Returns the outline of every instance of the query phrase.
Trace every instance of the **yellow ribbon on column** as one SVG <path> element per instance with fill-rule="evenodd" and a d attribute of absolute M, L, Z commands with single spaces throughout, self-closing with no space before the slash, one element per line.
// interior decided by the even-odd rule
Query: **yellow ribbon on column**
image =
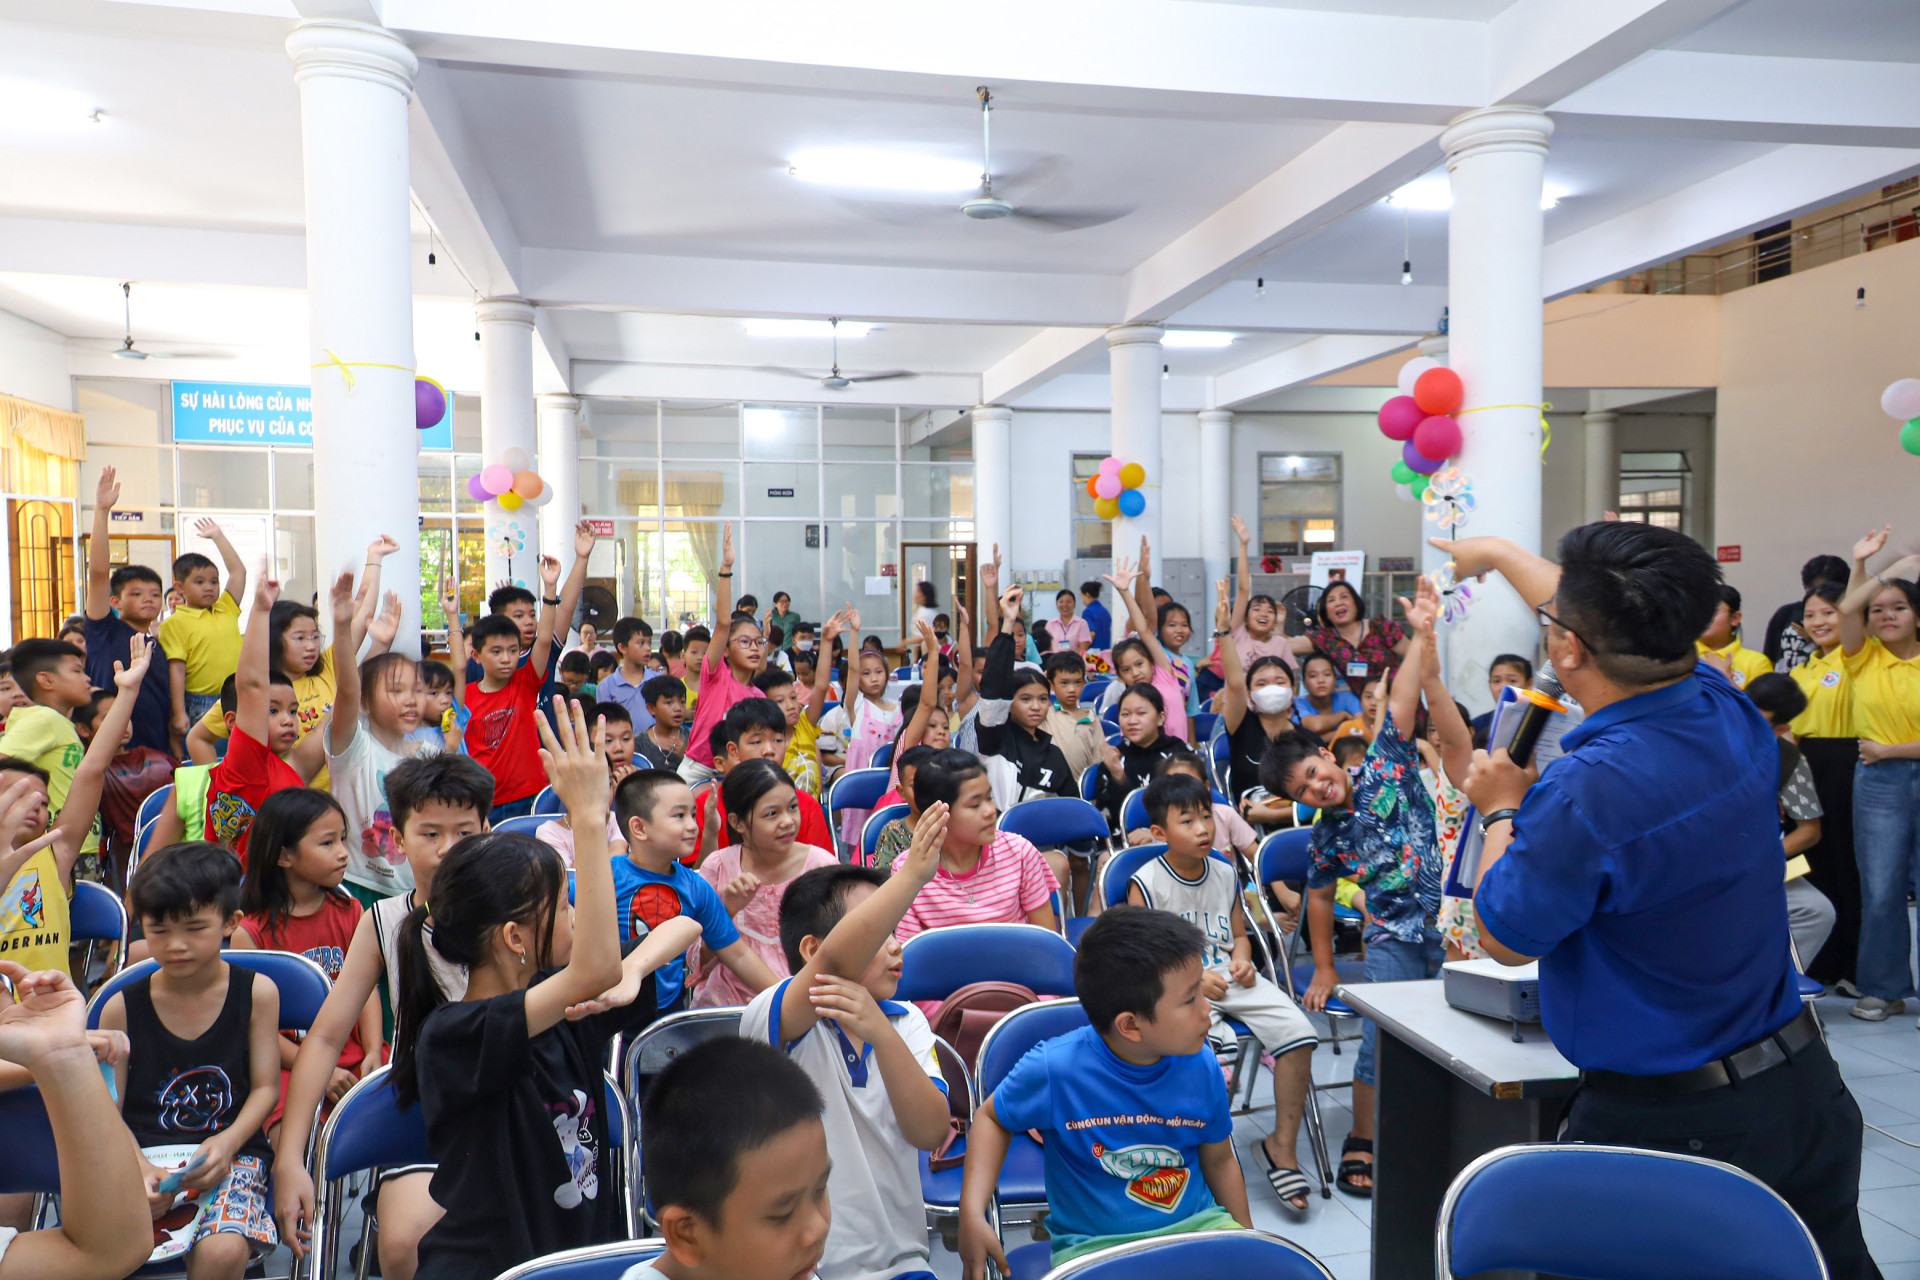
<path fill-rule="evenodd" d="M 1474 408 L 1457 410 L 1454 416 L 1458 417 L 1469 413 L 1497 409 L 1532 409 L 1538 411 L 1543 432 L 1543 440 L 1540 451 L 1542 460 L 1551 443 L 1551 426 L 1545 414 L 1554 407 L 1549 401 L 1539 404 L 1506 404 L 1479 406 Z"/>
<path fill-rule="evenodd" d="M 342 375 L 346 388 L 350 393 L 355 389 L 356 381 L 351 369 L 364 367 L 390 369 L 413 374 L 417 371 L 410 367 L 378 362 L 346 362 L 331 349 L 324 349 L 327 360 L 311 365 L 312 369 L 338 368 Z"/>

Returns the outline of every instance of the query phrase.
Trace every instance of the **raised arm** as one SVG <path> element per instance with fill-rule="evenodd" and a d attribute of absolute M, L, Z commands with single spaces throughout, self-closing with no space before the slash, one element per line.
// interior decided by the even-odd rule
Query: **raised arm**
<path fill-rule="evenodd" d="M 829 699 L 832 674 L 832 645 L 844 627 L 847 613 L 852 609 L 849 603 L 827 620 L 821 631 L 820 648 L 815 661 L 815 675 L 806 712 L 807 718 L 817 727 L 824 713 L 825 704 Z"/>
<path fill-rule="evenodd" d="M 456 705 L 464 705 L 467 659 L 461 615 L 459 611 L 459 594 L 457 585 L 451 577 L 442 579 L 441 586 L 443 614 L 448 624 L 448 640 L 449 662 L 453 678 L 453 697 Z"/>
<path fill-rule="evenodd" d="M 93 523 L 88 550 L 88 583 L 85 604 L 85 616 L 96 621 L 106 617 L 111 610 L 111 582 L 110 517 L 119 495 L 116 467 L 103 465 L 97 482 Z"/>
<path fill-rule="evenodd" d="M 1158 612 L 1153 600 L 1151 585 L 1151 550 L 1150 541 L 1144 534 L 1141 539 L 1138 572 L 1134 589 L 1134 596 L 1144 616 L 1155 623 L 1154 629 L 1157 633 Z"/>
<path fill-rule="evenodd" d="M 64 873 L 76 860 L 98 812 L 108 766 L 120 748 L 121 739 L 132 717 L 141 684 L 159 645 L 142 634 L 129 637 L 129 664 L 114 663 L 115 697 L 111 707 L 97 724 L 90 744 L 71 781 L 56 830 L 55 855 Z"/>
<path fill-rule="evenodd" d="M 365 639 L 379 599 L 381 567 L 384 558 L 398 549 L 398 543 L 390 536 L 382 535 L 369 544 L 365 568 L 356 597 L 356 606 L 351 623 L 351 652 L 356 658 Z M 344 673 L 354 671 L 354 662 L 343 667 L 336 663 L 336 678 L 344 678 Z"/>
<path fill-rule="evenodd" d="M 1440 612 L 1438 591 L 1430 579 L 1424 575 L 1418 579 L 1414 601 L 1400 600 L 1409 630 L 1416 636 L 1425 636 L 1425 656 L 1422 687 L 1445 775 L 1457 789 L 1463 786 L 1472 762 L 1472 730 L 1460 713 L 1458 705 L 1445 684 L 1435 636 L 1435 628 Z"/>
<path fill-rule="evenodd" d="M 964 709 L 976 693 L 973 669 L 973 630 L 968 612 L 964 605 L 956 605 L 955 657 L 956 669 L 956 691 L 953 711 L 956 717 L 964 714 Z"/>
<path fill-rule="evenodd" d="M 1234 601 L 1228 630 L 1234 630 L 1244 626 L 1251 595 L 1251 568 L 1249 555 L 1250 533 L 1243 520 L 1237 513 L 1231 517 L 1232 527 L 1238 542 L 1238 548 L 1236 564 L 1237 578 Z"/>
<path fill-rule="evenodd" d="M 556 609 L 557 615 L 551 627 L 551 643 L 563 647 L 570 633 L 587 574 L 591 553 L 598 540 L 590 521 L 582 519 L 575 525 L 575 562 L 560 590 L 558 606 L 543 606 L 543 612 L 549 608 Z"/>
<path fill-rule="evenodd" d="M 210 518 L 202 518 L 195 523 L 195 531 L 199 536 L 212 542 L 219 552 L 227 572 L 227 578 L 224 590 L 238 605 L 244 598 L 248 579 L 246 563 L 234 547 L 218 522 Z"/>
<path fill-rule="evenodd" d="M 365 626 L 366 638 L 365 659 L 370 659 L 390 651 L 397 636 L 403 610 L 401 601 L 395 593 L 389 591 L 384 594 L 379 612 Z M 336 659 L 336 671 L 342 670 Z"/>
<path fill-rule="evenodd" d="M 932 713 L 938 702 L 939 662 L 937 641 L 930 625 L 923 620 L 916 623 L 919 637 L 924 646 L 921 664 L 920 695 L 912 716 L 899 736 L 895 753 L 896 757 L 922 741 L 931 721 Z"/>
<path fill-rule="evenodd" d="M 980 568 L 981 598 L 983 617 L 989 641 L 1000 630 L 1000 620 L 997 607 L 1000 588 L 1001 556 L 999 545 L 994 543 L 992 549 L 992 560 Z"/>
<path fill-rule="evenodd" d="M 1860 651 L 1866 641 L 1865 618 L 1867 606 L 1877 586 L 1877 579 L 1867 569 L 1867 562 L 1884 548 L 1890 535 L 1890 525 L 1870 532 L 1857 541 L 1853 549 L 1852 573 L 1839 607 L 1843 653 L 1850 655 Z"/>
<path fill-rule="evenodd" d="M 1424 632 L 1415 631 L 1404 660 L 1393 676 L 1388 695 L 1382 699 L 1382 706 L 1390 709 L 1394 727 L 1403 740 L 1410 740 L 1414 737 L 1413 728 L 1418 713 L 1425 665 L 1432 648 L 1432 628 L 1430 622 Z"/>
<path fill-rule="evenodd" d="M 1499 572 L 1530 606 L 1538 607 L 1550 601 L 1556 592 L 1560 575 L 1559 566 L 1507 539 L 1495 537 L 1475 537 L 1453 541 L 1430 537 L 1429 544 L 1445 553 L 1454 561 L 1456 574 L 1461 578 L 1485 576 L 1489 572 Z"/>
<path fill-rule="evenodd" d="M 555 698 L 557 734 L 539 714 L 533 718 L 543 744 L 540 754 L 550 781 L 572 822 L 575 846 L 575 918 L 571 956 L 562 971 L 528 989 L 524 1006 L 529 1036 L 536 1036 L 560 1022 L 570 1006 L 590 1001 L 619 984 L 624 976 L 606 827 L 611 782 L 600 727 L 590 735 L 580 704 Z"/>
<path fill-rule="evenodd" d="M 733 599 L 732 580 L 735 551 L 731 521 L 723 524 L 722 553 L 721 565 L 716 575 L 716 617 L 713 637 L 704 656 L 704 666 L 722 668 L 726 666 L 730 635 L 730 620 Z M 848 688 L 852 687 L 858 669 L 850 661 L 848 676 Z M 701 674 L 696 670 L 694 677 L 697 684 Z"/>
<path fill-rule="evenodd" d="M 352 639 L 352 622 L 356 609 L 353 575 L 344 571 L 334 582 L 329 595 L 333 625 L 333 649 L 337 688 L 328 730 L 327 745 L 329 755 L 340 756 L 347 751 L 356 733 L 360 714 L 360 684 Z"/>
<path fill-rule="evenodd" d="M 1116 588 L 1117 595 L 1125 603 L 1132 631 L 1145 643 L 1155 667 L 1171 670 L 1172 665 L 1158 638 L 1157 629 L 1147 618 L 1131 589 L 1138 573 L 1136 568 L 1123 559 L 1117 557 L 1114 562 L 1114 573 L 1102 576 Z"/>
<path fill-rule="evenodd" d="M 1224 684 L 1221 701 L 1222 722 L 1229 734 L 1237 731 L 1249 708 L 1249 694 L 1242 660 L 1230 634 L 1231 612 L 1228 596 L 1228 582 L 1221 578 L 1216 587 L 1215 636 L 1220 651 Z"/>
<path fill-rule="evenodd" d="M 236 690 L 238 709 L 237 728 L 260 742 L 266 742 L 270 693 L 269 658 L 272 607 L 279 599 L 280 583 L 265 573 L 265 565 L 254 594 L 252 612 L 243 639 L 236 672 Z"/>

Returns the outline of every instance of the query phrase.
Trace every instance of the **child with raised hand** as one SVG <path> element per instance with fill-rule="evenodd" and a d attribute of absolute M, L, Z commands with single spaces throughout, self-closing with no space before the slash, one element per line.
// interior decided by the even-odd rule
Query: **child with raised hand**
<path fill-rule="evenodd" d="M 47 772 L 52 815 L 57 819 L 65 811 L 74 774 L 83 753 L 73 716 L 91 705 L 92 691 L 81 649 L 59 640 L 27 639 L 11 650 L 12 672 L 31 704 L 12 712 L 0 737 L 0 755 L 27 761 Z M 81 878 L 99 881 L 102 877 L 98 861 L 99 827 L 93 812 L 85 815 L 90 825 L 83 842 L 79 871 Z"/>
<path fill-rule="evenodd" d="M 1120 698 L 1118 711 L 1122 741 L 1117 745 L 1103 742 L 1103 767 L 1096 780 L 1095 803 L 1105 811 L 1112 826 L 1119 829 L 1124 798 L 1150 778 L 1156 765 L 1168 757 L 1192 750 L 1185 742 L 1164 732 L 1170 709 L 1155 684 L 1141 683 L 1128 686 Z"/>
<path fill-rule="evenodd" d="M 947 827 L 947 807 L 935 803 L 924 811 L 907 854 L 891 880 L 874 869 L 838 866 L 809 871 L 788 887 L 780 915 L 780 941 L 794 976 L 757 995 L 741 1016 L 740 1035 L 783 1049 L 817 1086 L 824 1098 L 828 1149 L 832 1164 L 827 1191 L 837 1210 L 819 1267 L 820 1280 L 866 1280 L 932 1270 L 916 1153 L 935 1150 L 948 1135 L 948 1102 L 930 1027 L 920 1009 L 892 1001 L 902 965 L 894 931 L 916 896 L 934 877 Z"/>
<path fill-rule="evenodd" d="M 1166 731 L 1172 737 L 1188 741 L 1190 737 L 1185 692 L 1181 689 L 1170 660 L 1157 635 L 1157 628 L 1142 610 L 1131 589 L 1138 575 L 1138 568 L 1123 558 L 1115 558 L 1113 574 L 1104 575 L 1125 605 L 1134 634 L 1114 646 L 1112 662 L 1121 690 L 1145 683 L 1157 689 L 1163 701 L 1166 718 Z"/>
<path fill-rule="evenodd" d="M 777 980 L 790 972 L 778 940 L 780 904 L 789 885 L 801 874 L 819 867 L 839 865 L 835 852 L 796 840 L 801 825 L 797 791 L 788 776 L 769 760 L 751 760 L 730 769 L 721 786 L 730 842 L 701 863 L 697 873 L 716 891 L 748 949 L 761 958 Z M 757 989 L 745 985 L 726 964 L 708 963 L 694 988 L 693 1007 L 741 1005 L 753 999 Z"/>
<path fill-rule="evenodd" d="M 652 971 L 683 953 L 699 936 L 694 921 L 665 920 L 623 957 L 605 824 L 610 787 L 604 751 L 591 741 L 581 709 L 556 701 L 557 734 L 540 718 L 541 762 L 558 797 L 576 819 L 575 908 L 567 910 L 567 877 L 557 853 L 527 836 L 493 833 L 461 841 L 435 872 L 430 947 L 469 972 L 464 998 L 448 1003 L 430 963 L 427 908 L 409 913 L 401 943 L 402 980 L 392 1073 L 400 1106 L 421 1105 L 429 1144 L 441 1161 L 433 1179 L 433 1198 L 448 1211 L 420 1242 L 420 1278 L 484 1280 L 542 1254 L 623 1238 L 623 1205 L 611 1166 L 602 1065 L 610 1038 L 641 1029 L 656 1016 Z"/>
<path fill-rule="evenodd" d="M 116 467 L 102 466 L 97 483 L 91 539 L 88 544 L 84 627 L 87 673 L 94 688 L 112 687 L 113 663 L 129 664 L 128 642 L 133 635 L 149 633 L 162 609 L 166 589 L 155 570 L 136 563 L 115 567 L 111 563 L 112 513 L 119 499 Z M 164 752 L 177 759 L 184 753 L 184 743 L 170 733 L 171 709 L 170 684 L 166 663 L 153 662 L 135 696 L 133 744 Z M 0 723 L 6 719 L 10 704 L 0 698 Z M 8 681 L 0 676 L 0 693 Z"/>
<path fill-rule="evenodd" d="M 1213 1013 L 1205 995 L 1207 939 L 1197 926 L 1170 913 L 1123 906 L 1102 913 L 1082 938 L 1074 965 L 1075 988 L 1090 1025 L 1036 1045 L 978 1108 L 969 1136 L 959 1218 L 964 1280 L 982 1280 L 988 1256 L 1010 1276 L 1005 1250 L 987 1218 L 987 1206 L 1009 1150 L 1012 1134 L 1032 1129 L 1042 1133 L 1053 1265 L 1104 1247 L 1165 1232 L 1252 1227 L 1245 1185 L 1232 1145 L 1233 1123 L 1222 1071 L 1207 1041 Z"/>
<path fill-rule="evenodd" d="M 694 712 L 689 749 L 678 770 L 691 786 L 710 780 L 717 774 L 707 737 L 735 703 L 745 698 L 763 696 L 752 681 L 766 666 L 766 642 L 758 623 L 748 616 L 733 617 L 732 598 L 734 543 L 730 521 L 723 525 L 721 566 L 716 574 L 716 617 L 725 631 L 725 642 L 720 645 L 702 644 L 697 658 L 691 629 L 687 637 L 685 668 L 697 685 L 688 698 Z"/>
<path fill-rule="evenodd" d="M 534 721 L 541 718 L 539 702 L 553 640 L 555 610 L 547 609 L 539 614 L 531 647 L 521 661 L 521 626 L 509 614 L 493 613 L 473 624 L 472 641 L 481 675 L 477 683 L 470 680 L 464 642 L 449 631 L 450 652 L 456 679 L 456 693 L 471 715 L 462 740 L 468 753 L 496 777 L 497 786 L 491 823 L 530 814 L 535 800 L 546 783 L 540 767 Z M 546 590 L 553 591 L 559 579 L 559 561 L 543 556 L 539 565 Z"/>
<path fill-rule="evenodd" d="M 1231 1038 L 1221 1014 L 1230 1015 L 1249 1027 L 1273 1060 L 1275 1127 L 1258 1149 L 1258 1161 L 1279 1200 L 1303 1214 L 1313 1187 L 1298 1168 L 1296 1144 L 1310 1079 L 1311 1054 L 1318 1038 L 1312 1024 L 1288 996 L 1255 968 L 1238 873 L 1230 861 L 1212 856 L 1216 835 L 1211 789 L 1200 779 L 1177 771 L 1153 779 L 1144 795 L 1153 840 L 1167 845 L 1166 851 L 1136 872 L 1128 886 L 1127 903 L 1173 913 L 1199 928 L 1206 939 L 1202 993 L 1213 1006 L 1211 1035 Z"/>
<path fill-rule="evenodd" d="M 351 1082 L 342 1080 L 336 1067 L 370 1000 L 398 1003 L 401 926 L 418 902 L 426 901 L 443 858 L 456 843 L 484 831 L 493 796 L 493 778 L 469 757 L 450 753 L 408 760 L 395 768 L 386 781 L 397 841 L 413 874 L 414 890 L 379 902 L 361 915 L 337 979 L 305 1039 L 286 1086 L 282 1128 L 274 1170 L 275 1211 L 283 1240 L 297 1257 L 306 1257 L 316 1193 L 304 1158 L 316 1113 L 323 1101 L 337 1101 Z M 385 1280 L 413 1280 L 419 1240 L 443 1213 L 429 1193 L 429 1171 L 413 1168 L 388 1171 L 377 1183 L 378 1257 Z M 467 970 L 432 952 L 432 969 L 447 1000 L 458 1000 L 466 990 Z M 380 1061 L 375 1042 L 365 1041 L 371 1060 Z"/>
<path fill-rule="evenodd" d="M 143 862 L 134 876 L 129 895 L 158 969 L 114 993 L 100 1011 L 100 1027 L 128 1035 L 128 1059 L 115 1071 L 122 1113 L 141 1162 L 156 1246 L 188 1239 L 187 1270 L 194 1280 L 241 1280 L 256 1248 L 263 1252 L 277 1243 L 267 1195 L 272 1149 L 262 1128 L 279 1095 L 279 992 L 271 980 L 224 960 L 222 948 L 239 923 L 241 868 L 228 851 L 204 841 L 169 845 Z M 196 1196 L 176 1207 L 177 1193 L 159 1189 L 171 1170 L 189 1168 L 179 1186 Z M 192 1152 L 179 1162 L 180 1147 Z"/>
<path fill-rule="evenodd" d="M 152 1220 L 147 1208 L 139 1153 L 132 1147 L 101 1072 L 86 1027 L 86 1002 L 64 971 L 30 971 L 14 960 L 0 960 L 0 972 L 12 989 L 0 983 L 0 1062 L 24 1069 L 41 1093 L 61 1170 L 84 1170 L 84 1176 L 62 1177 L 59 1227 L 22 1233 L 0 1226 L 0 1280 L 108 1280 L 133 1273 L 152 1253 Z"/>
<path fill-rule="evenodd" d="M 1078 783 L 1062 752 L 1041 726 L 1051 706 L 1051 691 L 1045 676 L 1036 668 L 1016 666 L 1015 628 L 1024 592 L 1019 585 L 1008 588 L 998 601 L 999 627 L 987 652 L 974 731 L 979 753 L 992 777 L 992 802 L 1002 809 L 1036 795 L 1077 796 Z"/>
<path fill-rule="evenodd" d="M 182 593 L 182 604 L 160 624 L 159 639 L 168 660 L 172 705 L 172 732 L 184 740 L 194 723 L 216 704 L 222 684 L 237 668 L 241 639 L 239 598 L 245 594 L 247 575 L 246 565 L 217 522 L 203 517 L 194 524 L 194 533 L 216 545 L 228 571 L 227 585 L 222 590 L 218 568 L 205 556 L 191 551 L 176 558 L 172 566 L 175 588 Z"/>
<path fill-rule="evenodd" d="M 856 687 L 847 701 L 824 717 L 821 732 L 839 739 L 839 752 L 848 771 L 869 768 L 880 749 L 893 741 L 902 724 L 901 704 L 885 699 L 890 674 L 885 654 L 862 648 L 855 658 Z M 841 841 L 846 844 L 856 842 L 870 810 L 846 810 L 840 817 Z M 851 630 L 858 632 L 861 622 L 857 609 L 845 615 Z M 930 651 L 937 664 L 937 646 Z M 926 627 L 925 634 L 931 637 L 931 629 Z"/>
<path fill-rule="evenodd" d="M 234 949 L 268 949 L 303 954 L 325 971 L 330 982 L 337 982 L 362 913 L 361 903 L 340 888 L 349 860 L 348 820 L 339 802 L 325 792 L 298 787 L 275 793 L 260 807 L 250 839 L 240 903 L 241 919 L 231 941 Z M 339 1053 L 327 1093 L 329 1106 L 380 1063 L 381 1009 L 378 997 L 368 997 L 353 1034 Z M 280 1036 L 280 1097 L 265 1126 L 269 1139 L 277 1143 L 287 1083 L 304 1046 L 295 1032 Z"/>
<path fill-rule="evenodd" d="M 1229 740 L 1228 792 L 1235 798 L 1243 797 L 1257 784 L 1259 763 L 1272 741 L 1294 730 L 1297 707 L 1292 669 L 1282 658 L 1266 654 L 1254 660 L 1250 668 L 1244 666 L 1237 645 L 1222 643 L 1219 664 L 1225 680 L 1219 697 L 1221 726 Z M 1216 582 L 1215 632 L 1224 636 L 1229 624 L 1226 579 Z M 1205 750 L 1207 744 L 1195 744 Z"/>

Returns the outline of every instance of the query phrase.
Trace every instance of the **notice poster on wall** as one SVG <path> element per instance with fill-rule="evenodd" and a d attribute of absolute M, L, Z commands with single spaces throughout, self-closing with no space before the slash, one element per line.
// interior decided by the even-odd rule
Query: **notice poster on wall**
<path fill-rule="evenodd" d="M 1311 557 L 1310 586 L 1324 588 L 1334 581 L 1349 581 L 1358 590 L 1364 573 L 1366 553 L 1362 550 L 1315 551 Z"/>
<path fill-rule="evenodd" d="M 308 386 L 289 385 L 174 381 L 171 385 L 173 438 L 179 444 L 264 445 L 310 448 L 313 442 L 312 396 Z M 440 422 L 421 432 L 409 424 L 422 451 L 451 450 L 453 446 L 453 407 L 450 399 Z"/>

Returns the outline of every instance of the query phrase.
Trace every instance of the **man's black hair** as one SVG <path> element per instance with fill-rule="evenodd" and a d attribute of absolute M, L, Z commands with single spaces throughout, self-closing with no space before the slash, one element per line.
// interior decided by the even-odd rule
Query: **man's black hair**
<path fill-rule="evenodd" d="M 1069 647 L 1049 652 L 1043 660 L 1042 670 L 1049 683 L 1057 673 L 1065 672 L 1085 675 L 1087 667 L 1083 658 Z"/>
<path fill-rule="evenodd" d="M 623 839 L 630 839 L 631 823 L 634 818 L 651 823 L 660 790 L 673 785 L 687 785 L 675 771 L 656 768 L 639 769 L 624 778 L 616 789 L 614 797 L 614 809 Z"/>
<path fill-rule="evenodd" d="M 715 1228 L 721 1226 L 724 1204 L 739 1182 L 741 1156 L 763 1147 L 800 1125 L 818 1122 L 825 1104 L 809 1076 L 784 1052 L 768 1044 L 725 1035 L 698 1045 L 675 1057 L 654 1079 L 641 1106 L 641 1159 L 647 1175 L 647 1196 L 656 1210 L 680 1206 Z"/>
<path fill-rule="evenodd" d="M 22 641 L 14 647 L 9 656 L 15 681 L 29 698 L 36 698 L 36 681 L 39 674 L 56 672 L 65 658 L 74 657 L 84 660 L 84 652 L 70 642 L 53 639 L 36 638 Z"/>
<path fill-rule="evenodd" d="M 217 571 L 218 567 L 209 557 L 197 552 L 185 552 L 173 560 L 171 568 L 175 584 L 183 584 L 192 573 L 205 569 L 212 569 Z"/>
<path fill-rule="evenodd" d="M 1083 597 L 1091 596 L 1097 599 L 1101 593 L 1102 587 L 1100 582 L 1096 580 L 1089 580 L 1080 584 L 1079 591 Z"/>
<path fill-rule="evenodd" d="M 1824 554 L 1814 556 L 1806 562 L 1801 571 L 1803 591 L 1811 589 L 1815 583 L 1823 581 L 1845 585 L 1850 580 L 1851 572 L 1848 562 L 1837 555 Z"/>
<path fill-rule="evenodd" d="M 559 669 L 563 673 L 570 674 L 591 675 L 591 665 L 587 654 L 578 650 L 567 652 L 562 658 Z"/>
<path fill-rule="evenodd" d="M 1728 606 L 1730 613 L 1738 613 L 1742 611 L 1742 597 L 1740 592 L 1730 584 L 1721 581 L 1718 585 L 1718 600 Z"/>
<path fill-rule="evenodd" d="M 1745 688 L 1746 695 L 1769 719 L 1771 724 L 1777 727 L 1785 725 L 1804 713 L 1808 705 L 1807 696 L 1791 676 L 1783 673 L 1769 672 L 1754 678 Z"/>
<path fill-rule="evenodd" d="M 778 689 L 794 683 L 794 677 L 786 670 L 773 666 L 769 666 L 753 678 L 753 685 L 762 692 L 769 695 Z"/>
<path fill-rule="evenodd" d="M 1525 656 L 1511 653 L 1503 653 L 1496 656 L 1489 664 L 1489 673 L 1500 666 L 1510 666 L 1520 670 L 1524 681 L 1531 681 L 1534 674 L 1533 662 Z"/>
<path fill-rule="evenodd" d="M 619 723 L 632 724 L 631 714 L 626 707 L 616 701 L 604 700 L 595 703 L 594 713 L 597 717 L 609 724 Z"/>
<path fill-rule="evenodd" d="M 644 703 L 650 707 L 665 699 L 678 699 L 685 702 L 687 692 L 685 682 L 678 677 L 667 675 L 657 675 L 646 680 L 642 685 L 640 691 Z"/>
<path fill-rule="evenodd" d="M 134 582 L 145 582 L 164 590 L 165 586 L 159 574 L 149 566 L 133 564 L 120 567 L 114 570 L 109 579 L 110 595 L 118 597 L 127 585 Z"/>
<path fill-rule="evenodd" d="M 504 585 L 495 589 L 488 597 L 489 614 L 500 615 L 510 606 L 517 603 L 524 603 L 538 608 L 538 601 L 533 592 L 523 587 L 511 585 Z"/>
<path fill-rule="evenodd" d="M 1287 777 L 1303 761 L 1318 754 L 1326 745 L 1318 736 L 1307 730 L 1297 728 L 1271 741 L 1259 761 L 1259 784 L 1273 794 L 1291 800 L 1295 797 L 1285 784 Z"/>
<path fill-rule="evenodd" d="M 979 757 L 968 751 L 950 747 L 933 752 L 931 757 L 921 762 L 916 771 L 914 782 L 915 806 L 923 811 L 933 803 L 942 802 L 951 806 L 956 803 L 962 786 L 974 778 L 986 775 L 986 767 Z"/>
<path fill-rule="evenodd" d="M 501 638 L 511 639 L 517 649 L 521 636 L 520 627 L 502 613 L 496 612 L 475 621 L 471 631 L 471 644 L 475 657 L 490 639 Z M 502 588 L 502 590 L 521 590 L 517 588 Z"/>
<path fill-rule="evenodd" d="M 768 697 L 743 698 L 732 706 L 720 723 L 720 747 L 714 754 L 719 755 L 724 748 L 737 743 L 754 728 L 763 728 L 785 735 L 790 731 L 783 710 Z"/>
<path fill-rule="evenodd" d="M 1185 772 L 1156 774 L 1147 784 L 1143 799 L 1149 820 L 1152 825 L 1165 828 L 1169 811 L 1176 808 L 1211 813 L 1212 791 L 1207 783 Z"/>
<path fill-rule="evenodd" d="M 1553 604 L 1556 615 L 1594 652 L 1597 670 L 1615 682 L 1632 687 L 1654 684 L 1688 675 L 1696 661 L 1695 639 L 1707 628 L 1719 603 L 1720 568 L 1701 545 L 1678 531 L 1635 522 L 1603 521 L 1577 527 L 1564 534 L 1559 547 L 1561 574 Z"/>
<path fill-rule="evenodd" d="M 1130 1012 L 1149 1022 L 1164 991 L 1166 974 L 1205 954 L 1206 938 L 1197 926 L 1173 913 L 1125 905 L 1104 910 L 1083 936 L 1074 963 L 1074 988 L 1091 1024 L 1101 1034 L 1109 1033 L 1119 1015 Z"/>
<path fill-rule="evenodd" d="M 782 899 L 779 914 L 779 932 L 782 949 L 792 973 L 799 973 L 806 962 L 801 954 L 801 942 L 809 936 L 824 940 L 846 913 L 846 899 L 855 887 L 862 884 L 878 887 L 887 883 L 887 874 L 884 870 L 853 865 L 838 865 L 810 870 L 790 882 Z"/>
<path fill-rule="evenodd" d="M 493 806 L 495 787 L 493 775 L 468 755 L 457 753 L 439 753 L 406 760 L 394 767 L 386 776 L 385 787 L 394 829 L 403 833 L 411 814 L 430 802 L 438 802 L 452 808 L 472 810 L 484 824 Z"/>
<path fill-rule="evenodd" d="M 133 913 L 138 919 L 167 921 L 188 919 L 207 906 L 217 906 L 224 920 L 240 909 L 242 866 L 234 853 L 216 844 L 203 841 L 185 841 L 169 845 L 143 860 L 136 871 L 129 889 Z"/>
<path fill-rule="evenodd" d="M 636 635 L 651 638 L 654 633 L 649 623 L 639 617 L 623 617 L 616 621 L 612 634 L 612 640 L 616 648 L 624 648 Z"/>
<path fill-rule="evenodd" d="M 238 714 L 237 675 L 228 675 L 223 682 L 219 695 L 222 714 Z M 277 667 L 270 668 L 268 675 L 269 689 L 273 686 L 294 688 L 292 679 Z"/>

